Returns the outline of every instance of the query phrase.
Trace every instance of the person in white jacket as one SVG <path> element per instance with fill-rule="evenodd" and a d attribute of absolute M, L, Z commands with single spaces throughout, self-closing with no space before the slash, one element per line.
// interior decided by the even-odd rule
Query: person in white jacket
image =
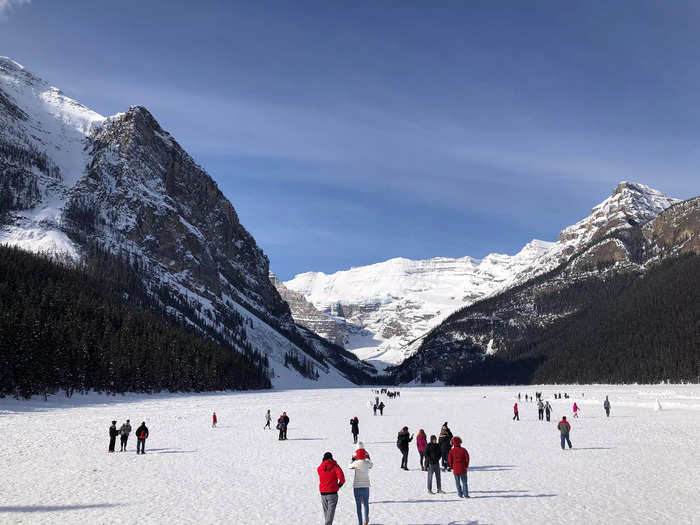
<path fill-rule="evenodd" d="M 347 468 L 354 470 L 354 477 L 353 488 L 357 511 L 358 519 L 358 525 L 368 525 L 369 521 L 369 495 L 370 485 L 369 470 L 373 465 L 367 452 L 362 442 L 359 442 L 355 445 L 356 451 Z M 362 508 L 364 507 L 365 521 L 362 520 Z"/>

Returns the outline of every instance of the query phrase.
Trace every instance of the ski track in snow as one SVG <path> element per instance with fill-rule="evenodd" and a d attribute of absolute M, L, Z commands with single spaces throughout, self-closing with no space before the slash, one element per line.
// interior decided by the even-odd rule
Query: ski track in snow
<path fill-rule="evenodd" d="M 198 394 L 52 397 L 49 401 L 0 399 L 0 431 L 4 439 L 0 453 L 4 484 L 0 496 L 0 523 L 170 523 L 305 524 L 322 522 L 316 469 L 325 450 L 331 450 L 346 474 L 348 484 L 341 489 L 335 524 L 356 524 L 352 477 L 346 466 L 353 450 L 348 419 L 356 415 L 360 418 L 360 435 L 376 466 L 371 471 L 370 524 L 535 524 L 546 523 L 675 524 L 700 523 L 699 475 L 700 457 L 695 446 L 700 429 L 700 386 L 593 386 L 570 387 L 404 388 L 400 399 L 388 400 L 384 417 L 373 417 L 367 401 L 374 396 L 368 388 Z M 469 484 L 471 500 L 458 500 L 453 476 L 443 474 L 444 495 L 428 495 L 413 441 L 409 459 L 410 473 L 399 470 L 400 455 L 395 445 L 396 434 L 403 425 L 437 434 L 444 420 L 464 440 L 471 457 Z M 145 419 L 150 430 L 146 456 L 136 456 L 133 433 L 126 453 L 107 454 L 107 428 L 113 418 L 120 424 L 129 417 L 134 429 Z M 518 392 L 531 394 L 540 389 L 555 408 L 552 423 L 538 421 L 535 403 L 520 402 L 521 422 L 512 421 L 512 405 Z M 291 416 L 288 442 L 278 442 L 275 431 L 263 431 L 265 409 L 271 408 L 274 421 L 283 409 Z M 566 413 L 572 423 L 573 450 L 561 451 L 556 423 Z M 613 417 L 604 419 L 601 399 L 610 394 Z M 581 419 L 570 418 L 573 400 L 582 407 Z M 552 400 L 555 390 L 575 395 L 569 400 Z M 217 411 L 220 427 L 211 429 L 211 412 Z M 663 410 L 653 411 L 658 398 Z"/>

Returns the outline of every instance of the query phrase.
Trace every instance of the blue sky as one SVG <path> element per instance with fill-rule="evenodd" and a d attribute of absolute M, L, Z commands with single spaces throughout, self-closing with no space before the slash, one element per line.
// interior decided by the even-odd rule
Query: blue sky
<path fill-rule="evenodd" d="M 271 260 L 271 268 L 284 279 L 307 270 L 328 272 L 396 257 L 483 256 L 490 252 L 515 253 L 533 237 L 553 241 L 561 228 L 581 219 L 623 179 L 645 183 L 679 199 L 700 194 L 700 3 L 690 2 L 591 1 L 319 2 L 108 1 L 0 0 L 0 55 L 10 56 L 87 106 L 105 115 L 143 104 L 212 175 Z"/>

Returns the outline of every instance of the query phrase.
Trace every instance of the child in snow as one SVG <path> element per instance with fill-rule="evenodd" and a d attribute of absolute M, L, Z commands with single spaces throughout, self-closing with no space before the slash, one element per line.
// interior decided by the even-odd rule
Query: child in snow
<path fill-rule="evenodd" d="M 212 423 L 212 427 L 215 428 L 217 424 L 217 417 L 215 412 L 213 412 Z"/>
<path fill-rule="evenodd" d="M 574 402 L 573 405 L 573 410 L 574 418 L 578 418 L 578 414 L 579 408 L 576 402 Z"/>
<path fill-rule="evenodd" d="M 361 441 L 356 444 L 356 452 L 349 463 L 348 468 L 353 469 L 355 473 L 353 485 L 353 490 L 355 499 L 358 518 L 358 525 L 363 525 L 362 516 L 363 507 L 365 516 L 364 525 L 368 525 L 369 521 L 369 491 L 370 487 L 369 470 L 373 465 Z"/>
<path fill-rule="evenodd" d="M 514 420 L 519 420 L 518 404 L 516 402 L 513 407 L 514 414 L 513 419 Z"/>

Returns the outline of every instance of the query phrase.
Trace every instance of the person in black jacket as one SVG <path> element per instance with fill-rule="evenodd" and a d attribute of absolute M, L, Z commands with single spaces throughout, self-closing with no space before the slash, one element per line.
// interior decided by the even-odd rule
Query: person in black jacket
<path fill-rule="evenodd" d="M 359 420 L 357 416 L 354 417 L 354 418 L 350 420 L 351 432 L 353 436 L 353 444 L 357 444 L 358 440 L 359 430 Z"/>
<path fill-rule="evenodd" d="M 442 462 L 442 466 L 444 471 L 450 470 L 448 459 L 448 455 L 451 448 L 451 442 L 453 435 L 451 431 L 448 426 L 447 421 L 442 426 L 438 442 L 441 450 Z"/>
<path fill-rule="evenodd" d="M 428 473 L 427 484 L 428 490 L 432 495 L 432 477 L 435 475 L 437 487 L 437 493 L 444 493 L 441 489 L 440 467 L 441 449 L 437 442 L 437 438 L 435 435 L 431 435 L 430 442 L 426 447 L 424 452 L 428 465 L 427 469 Z"/>
<path fill-rule="evenodd" d="M 116 437 L 118 436 L 119 432 L 116 427 L 116 421 L 112 421 L 112 423 L 109 429 L 109 444 L 108 453 L 114 453 L 115 449 L 115 445 Z"/>
<path fill-rule="evenodd" d="M 142 453 L 140 454 L 145 454 L 145 442 L 149 435 L 149 431 L 144 421 L 136 430 L 137 444 L 137 454 Z"/>
<path fill-rule="evenodd" d="M 127 419 L 125 423 L 120 427 L 119 431 L 121 443 L 121 447 L 120 451 L 126 451 L 128 439 L 130 434 L 132 430 L 129 419 Z"/>
<path fill-rule="evenodd" d="M 407 462 L 409 450 L 409 444 L 413 439 L 413 435 L 410 435 L 408 431 L 408 427 L 405 426 L 397 435 L 397 446 L 402 453 L 402 457 L 401 468 L 405 470 L 409 470 L 407 466 Z"/>

